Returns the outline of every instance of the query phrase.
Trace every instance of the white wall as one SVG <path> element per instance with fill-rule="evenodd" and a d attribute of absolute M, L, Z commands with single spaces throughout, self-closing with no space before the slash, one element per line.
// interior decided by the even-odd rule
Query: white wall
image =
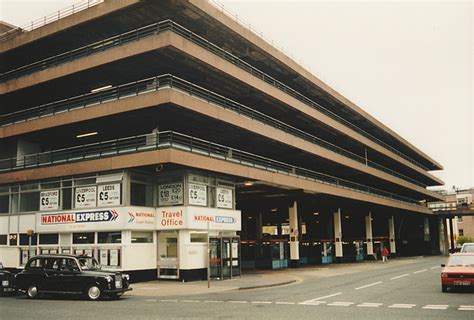
<path fill-rule="evenodd" d="M 19 263 L 20 249 L 17 247 L 0 247 L 0 261 L 3 263 L 4 267 L 11 268 L 17 268 L 19 267 Z"/>
<path fill-rule="evenodd" d="M 207 247 L 206 243 L 190 243 L 190 233 L 193 231 L 185 230 L 181 230 L 179 233 L 179 268 L 185 270 L 207 268 Z"/>

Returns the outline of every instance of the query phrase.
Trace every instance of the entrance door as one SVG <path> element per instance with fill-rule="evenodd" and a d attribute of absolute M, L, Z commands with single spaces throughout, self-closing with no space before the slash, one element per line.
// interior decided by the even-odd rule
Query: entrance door
<path fill-rule="evenodd" d="M 179 271 L 178 248 L 178 231 L 159 231 L 158 234 L 158 278 L 163 279 L 179 279 Z"/>

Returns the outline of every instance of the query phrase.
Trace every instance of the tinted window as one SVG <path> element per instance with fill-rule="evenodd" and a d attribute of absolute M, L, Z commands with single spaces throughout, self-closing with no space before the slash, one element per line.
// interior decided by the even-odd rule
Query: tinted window
<path fill-rule="evenodd" d="M 29 245 L 29 238 L 28 234 L 20 234 L 20 244 L 21 246 L 25 246 Z M 37 235 L 38 234 L 34 233 L 31 238 L 31 243 L 32 245 L 36 245 L 37 243 Z"/>
<path fill-rule="evenodd" d="M 55 233 L 57 234 L 40 234 L 39 237 L 39 244 L 58 244 L 58 242 L 59 234 Z"/>
<path fill-rule="evenodd" d="M 118 231 L 114 232 L 99 232 L 98 235 L 98 243 L 121 243 L 121 231 Z"/>
<path fill-rule="evenodd" d="M 1 234 L 0 237 L 0 245 L 6 245 L 7 243 L 7 238 L 8 238 L 6 234 Z"/>
<path fill-rule="evenodd" d="M 73 244 L 94 244 L 94 233 L 74 233 L 73 236 Z"/>

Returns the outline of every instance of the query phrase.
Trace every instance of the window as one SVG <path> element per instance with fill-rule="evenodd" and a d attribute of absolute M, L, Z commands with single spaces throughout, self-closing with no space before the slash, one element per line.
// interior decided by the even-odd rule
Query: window
<path fill-rule="evenodd" d="M 94 233 L 74 233 L 73 236 L 73 244 L 94 244 Z"/>
<path fill-rule="evenodd" d="M 134 243 L 152 243 L 153 241 L 153 232 L 146 232 L 132 231 L 131 236 L 131 242 Z"/>
<path fill-rule="evenodd" d="M 39 198 L 40 193 L 38 192 L 29 192 L 27 193 L 22 193 L 20 199 L 20 212 L 36 211 L 39 210 L 39 206 L 40 196 Z"/>
<path fill-rule="evenodd" d="M 98 243 L 121 243 L 121 231 L 118 231 L 114 232 L 99 232 L 98 235 Z"/>
<path fill-rule="evenodd" d="M 18 235 L 16 234 L 10 234 L 9 237 L 9 242 L 10 246 L 16 246 L 18 243 Z"/>
<path fill-rule="evenodd" d="M 59 234 L 55 233 L 57 234 L 40 234 L 39 237 L 39 244 L 42 245 L 51 245 L 58 244 L 59 236 Z"/>
<path fill-rule="evenodd" d="M 28 234 L 20 234 L 20 246 L 25 246 L 29 245 L 29 238 Z M 31 243 L 32 245 L 36 245 L 37 244 L 37 240 L 38 234 L 34 233 L 31 237 Z"/>
<path fill-rule="evenodd" d="M 463 220 L 462 216 L 458 216 L 457 219 L 458 222 L 461 223 L 463 222 Z"/>
<path fill-rule="evenodd" d="M 464 236 L 464 234 L 463 229 L 459 229 L 459 236 Z"/>
<path fill-rule="evenodd" d="M 64 188 L 61 193 L 62 199 L 62 209 L 64 210 L 71 209 L 72 207 L 72 189 L 70 188 Z"/>
<path fill-rule="evenodd" d="M 131 185 L 131 205 L 146 206 L 153 206 L 153 186 L 151 185 L 132 182 Z"/>
<path fill-rule="evenodd" d="M 190 242 L 193 243 L 206 243 L 207 241 L 207 233 L 191 233 L 190 236 Z"/>
<path fill-rule="evenodd" d="M 8 194 L 6 195 L 0 195 L 0 213 L 8 213 L 9 211 L 9 196 Z"/>
<path fill-rule="evenodd" d="M 7 245 L 7 240 L 8 238 L 6 234 L 1 234 L 0 237 L 0 245 Z"/>

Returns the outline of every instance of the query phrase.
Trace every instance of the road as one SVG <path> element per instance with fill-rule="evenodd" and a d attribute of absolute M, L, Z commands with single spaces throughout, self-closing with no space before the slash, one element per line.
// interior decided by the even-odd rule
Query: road
<path fill-rule="evenodd" d="M 386 268 L 345 274 L 322 278 L 307 278 L 297 284 L 263 289 L 235 291 L 209 294 L 191 294 L 187 296 L 171 297 L 147 297 L 126 295 L 119 301 L 102 301 L 94 302 L 84 301 L 69 297 L 48 297 L 37 300 L 28 300 L 24 296 L 0 298 L 0 320 L 21 318 L 36 319 L 166 319 L 174 318 L 213 319 L 347 319 L 355 320 L 360 319 L 474 319 L 474 291 L 470 290 L 442 293 L 439 280 L 440 266 L 446 259 L 442 257 L 415 260 L 412 264 L 388 266 Z"/>

